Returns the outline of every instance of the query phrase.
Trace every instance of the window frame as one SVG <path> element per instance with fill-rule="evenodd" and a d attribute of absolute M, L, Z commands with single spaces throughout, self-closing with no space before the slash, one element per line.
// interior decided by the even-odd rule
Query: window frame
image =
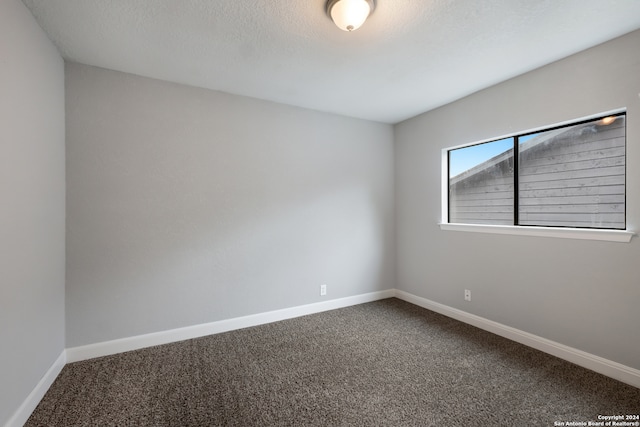
<path fill-rule="evenodd" d="M 441 221 L 439 225 L 441 230 L 513 235 L 594 240 L 618 242 L 629 242 L 635 233 L 629 229 L 625 219 L 625 229 L 588 228 L 574 227 L 535 226 L 519 225 L 496 225 L 453 223 L 449 223 L 449 152 L 453 150 L 508 138 L 514 138 L 514 147 L 517 147 L 519 137 L 534 133 L 548 131 L 579 124 L 614 115 L 628 114 L 625 107 L 580 118 L 518 132 L 465 144 L 443 148 L 442 153 L 441 180 L 442 184 L 441 193 Z M 514 172 L 514 219 L 518 219 L 517 207 L 518 189 L 518 169 L 516 164 Z M 625 171 L 625 218 L 627 214 L 626 192 L 626 168 Z M 518 149 L 514 154 L 514 164 L 518 161 Z M 625 133 L 625 154 L 626 152 L 626 131 Z"/>

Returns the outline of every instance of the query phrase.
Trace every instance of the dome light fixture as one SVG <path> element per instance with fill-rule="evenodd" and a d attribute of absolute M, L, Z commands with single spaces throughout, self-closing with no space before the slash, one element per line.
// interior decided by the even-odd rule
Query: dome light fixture
<path fill-rule="evenodd" d="M 373 11 L 375 7 L 375 0 L 328 0 L 326 4 L 326 14 L 332 19 L 336 26 L 342 30 L 351 32 L 362 26 L 368 17 Z"/>

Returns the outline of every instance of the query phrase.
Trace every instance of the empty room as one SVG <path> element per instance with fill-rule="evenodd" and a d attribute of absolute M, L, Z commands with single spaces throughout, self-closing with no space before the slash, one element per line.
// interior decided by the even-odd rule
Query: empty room
<path fill-rule="evenodd" d="M 640 0 L 0 0 L 0 422 L 0 426 L 512 426 L 640 426 L 640 69 Z"/>

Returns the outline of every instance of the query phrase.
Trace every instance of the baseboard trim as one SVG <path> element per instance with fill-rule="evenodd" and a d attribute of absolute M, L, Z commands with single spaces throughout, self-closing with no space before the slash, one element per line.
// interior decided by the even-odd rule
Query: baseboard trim
<path fill-rule="evenodd" d="M 11 418 L 6 422 L 5 427 L 22 427 L 26 422 L 55 380 L 65 365 L 66 363 L 66 352 L 63 350 L 62 352 L 53 364 L 23 402 Z"/>
<path fill-rule="evenodd" d="M 435 302 L 400 290 L 395 290 L 395 297 L 427 309 L 444 315 L 493 333 L 560 358 L 575 364 L 636 387 L 640 389 L 640 370 L 635 369 L 621 364 L 538 336 L 512 327 Z"/>
<path fill-rule="evenodd" d="M 640 370 L 635 369 L 583 351 L 451 307 L 399 290 L 391 289 L 278 310 L 187 327 L 71 348 L 64 350 L 15 413 L 6 423 L 4 427 L 18 427 L 23 426 L 64 367 L 68 363 L 130 351 L 152 346 L 165 344 L 274 322 L 393 297 L 397 298 L 477 327 L 547 353 L 628 384 L 640 389 Z"/>
<path fill-rule="evenodd" d="M 66 349 L 66 358 L 69 363 L 155 346 L 250 327 L 326 311 L 393 297 L 395 296 L 395 289 L 386 290 L 299 306 L 246 316 L 164 331 L 70 348 Z"/>

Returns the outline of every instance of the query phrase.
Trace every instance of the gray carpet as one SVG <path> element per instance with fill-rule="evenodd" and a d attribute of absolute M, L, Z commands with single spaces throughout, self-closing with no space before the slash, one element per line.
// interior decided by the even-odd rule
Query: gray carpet
<path fill-rule="evenodd" d="M 27 426 L 440 426 L 553 426 L 556 421 L 597 421 L 598 415 L 640 414 L 640 390 L 500 337 L 397 299 L 389 299 L 251 328 L 70 364 L 65 367 L 29 420 Z"/>

